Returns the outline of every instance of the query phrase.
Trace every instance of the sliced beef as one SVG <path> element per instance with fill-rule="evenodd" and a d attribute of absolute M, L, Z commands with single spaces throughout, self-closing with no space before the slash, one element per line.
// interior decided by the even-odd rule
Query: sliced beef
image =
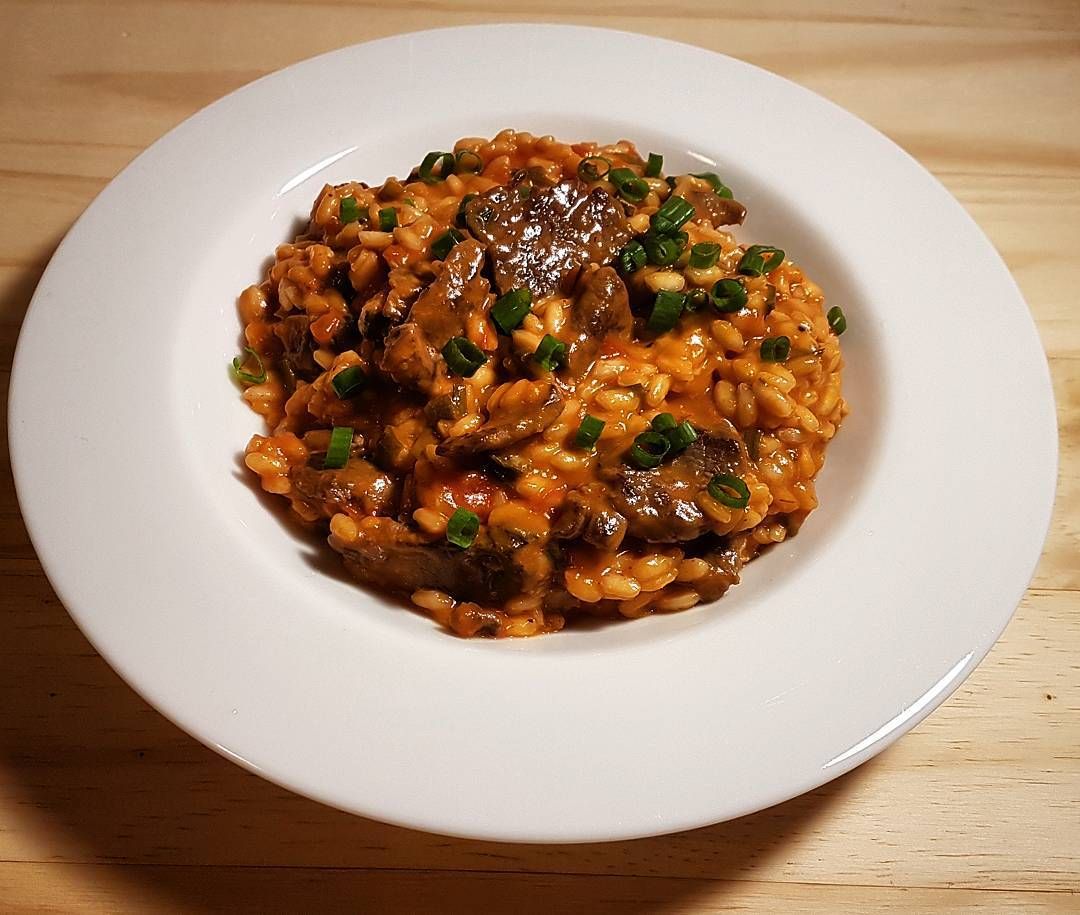
<path fill-rule="evenodd" d="M 314 454 L 307 466 L 293 470 L 290 477 L 294 491 L 307 505 L 327 518 L 349 507 L 367 514 L 383 515 L 392 513 L 397 506 L 399 491 L 398 482 L 362 458 L 352 457 L 342 469 L 321 469 L 325 454 Z"/>
<path fill-rule="evenodd" d="M 745 444 L 732 432 L 730 436 L 715 432 L 703 432 L 684 452 L 654 469 L 640 470 L 622 462 L 601 467 L 601 474 L 608 484 L 608 494 L 615 509 L 628 520 L 630 535 L 653 542 L 669 542 L 691 540 L 707 530 L 707 520 L 696 501 L 714 475 L 720 473 L 742 474 L 746 465 Z"/>
<path fill-rule="evenodd" d="M 380 368 L 401 385 L 428 392 L 435 377 L 439 351 L 453 336 L 466 336 L 468 324 L 476 316 L 485 317 L 492 300 L 488 281 L 480 273 L 484 258 L 484 248 L 474 240 L 468 239 L 455 246 L 445 260 L 440 274 L 419 296 L 411 307 L 406 322 L 391 329 L 386 338 L 384 352 L 380 361 Z"/>
<path fill-rule="evenodd" d="M 497 411 L 487 422 L 471 432 L 444 440 L 437 448 L 438 453 L 445 456 L 462 456 L 475 453 L 499 450 L 543 431 L 557 419 L 563 408 L 562 396 L 556 386 L 549 382 L 534 382 L 516 401 L 513 408 L 505 411 Z"/>
<path fill-rule="evenodd" d="M 445 420 L 450 421 L 462 418 L 468 411 L 468 387 L 463 383 L 458 382 L 453 385 L 450 391 L 432 398 L 425 407 L 425 412 L 428 418 L 432 423 Z"/>
<path fill-rule="evenodd" d="M 443 263 L 442 271 L 413 304 L 408 317 L 409 322 L 418 324 L 424 331 L 433 346 L 438 350 L 452 337 L 465 336 L 469 319 L 475 316 L 485 316 L 491 300 L 489 283 L 480 273 L 484 260 L 484 248 L 473 239 L 466 239 L 453 247 Z"/>
<path fill-rule="evenodd" d="M 383 352 L 379 360 L 379 368 L 400 385 L 428 393 L 436 378 L 438 354 L 419 325 L 410 322 L 391 329 L 386 338 Z"/>
<path fill-rule="evenodd" d="M 715 227 L 743 224 L 746 214 L 746 207 L 734 199 L 722 197 L 712 191 L 689 190 L 682 192 L 685 199 L 694 207 L 697 216 L 708 218 Z"/>
<path fill-rule="evenodd" d="M 290 388 L 294 388 L 297 381 L 313 381 L 322 371 L 313 358 L 314 342 L 309 332 L 310 318 L 305 314 L 288 316 L 274 326 L 274 332 L 283 345 L 282 367 Z"/>
<path fill-rule="evenodd" d="M 405 472 L 411 470 L 416 460 L 412 451 L 413 442 L 407 439 L 398 428 L 388 425 L 379 437 L 374 453 L 374 457 L 377 464 L 384 469 L 398 473 Z"/>
<path fill-rule="evenodd" d="M 579 284 L 580 290 L 570 309 L 566 325 L 568 344 L 567 366 L 571 377 L 579 381 L 590 369 L 603 342 L 610 337 L 629 341 L 633 328 L 633 318 L 626 286 L 613 268 L 604 266 L 585 276 Z"/>
<path fill-rule="evenodd" d="M 724 594 L 727 589 L 739 581 L 739 573 L 745 561 L 738 548 L 726 538 L 709 546 L 699 558 L 705 561 L 709 566 L 709 571 L 703 576 L 693 581 L 693 586 L 705 601 L 716 600 Z"/>
<path fill-rule="evenodd" d="M 391 270 L 388 277 L 386 288 L 366 300 L 360 310 L 358 325 L 361 332 L 366 338 L 377 339 L 383 337 L 390 328 L 404 321 L 411 307 L 424 287 L 423 281 L 408 269 L 399 267 Z"/>
<path fill-rule="evenodd" d="M 617 551 L 625 536 L 628 528 L 628 520 L 612 508 L 603 486 L 589 484 L 570 493 L 560 507 L 552 525 L 552 534 L 556 539 L 565 540 L 581 539 L 597 548 L 607 551 Z"/>
<path fill-rule="evenodd" d="M 460 600 L 475 601 L 489 605 L 503 601 L 520 591 L 523 571 L 514 563 L 512 553 L 496 550 L 483 530 L 469 549 L 462 550 L 444 541 L 429 544 L 421 535 L 398 522 L 387 519 L 373 527 L 365 529 L 359 540 L 343 549 L 345 565 L 353 576 L 360 581 L 391 592 L 409 594 L 418 589 L 436 589 L 447 593 Z"/>
<path fill-rule="evenodd" d="M 526 286 L 537 299 L 553 293 L 584 264 L 607 262 L 632 235 L 623 206 L 601 188 L 591 189 L 577 181 L 564 181 L 549 188 L 538 188 L 526 177 L 508 186 L 499 186 L 471 201 L 466 208 L 466 221 L 471 232 L 487 246 L 492 260 L 496 284 L 502 294 Z"/>

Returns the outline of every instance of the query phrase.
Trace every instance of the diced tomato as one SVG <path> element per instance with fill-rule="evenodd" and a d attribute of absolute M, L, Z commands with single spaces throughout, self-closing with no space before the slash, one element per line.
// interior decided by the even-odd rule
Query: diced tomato
<path fill-rule="evenodd" d="M 454 506 L 468 509 L 476 513 L 484 521 L 492 509 L 494 497 L 500 490 L 500 486 L 482 473 L 474 471 L 441 475 L 433 481 L 433 486 L 442 488 L 448 495 L 448 499 Z"/>

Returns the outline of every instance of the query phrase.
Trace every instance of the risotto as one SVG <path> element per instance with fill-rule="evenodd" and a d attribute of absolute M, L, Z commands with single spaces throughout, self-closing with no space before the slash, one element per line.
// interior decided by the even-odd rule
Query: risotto
<path fill-rule="evenodd" d="M 581 617 L 630 618 L 685 609 L 720 597 L 761 549 L 793 535 L 817 503 L 814 480 L 847 409 L 841 391 L 843 314 L 779 247 L 741 244 L 730 231 L 747 213 L 716 173 L 667 175 L 660 154 L 641 155 L 631 142 L 571 144 L 506 129 L 492 139 L 462 138 L 451 151 L 430 152 L 405 180 L 390 178 L 376 188 L 354 181 L 321 189 L 305 233 L 277 249 L 266 279 L 238 297 L 246 347 L 232 365 L 249 405 L 265 419 L 268 434 L 253 436 L 245 451 L 246 466 L 305 523 L 323 531 L 357 581 L 403 596 L 457 635 L 525 636 L 557 630 Z"/>

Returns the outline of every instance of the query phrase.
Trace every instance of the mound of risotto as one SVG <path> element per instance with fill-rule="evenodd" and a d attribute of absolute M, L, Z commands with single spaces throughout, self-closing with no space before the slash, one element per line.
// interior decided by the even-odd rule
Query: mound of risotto
<path fill-rule="evenodd" d="M 462 138 L 451 151 L 430 152 L 406 179 L 323 187 L 304 235 L 277 248 L 265 282 L 245 289 L 238 300 L 247 347 L 232 365 L 250 406 L 265 418 L 269 434 L 250 439 L 245 465 L 304 522 L 322 530 L 358 582 L 403 596 L 458 635 L 523 636 L 551 632 L 584 617 L 625 618 L 682 610 L 720 597 L 762 548 L 792 536 L 817 504 L 814 479 L 847 408 L 841 392 L 843 314 L 778 246 L 740 244 L 730 231 L 747 213 L 716 173 L 666 175 L 662 155 L 640 155 L 633 144 L 566 143 L 507 130 L 492 139 Z"/>

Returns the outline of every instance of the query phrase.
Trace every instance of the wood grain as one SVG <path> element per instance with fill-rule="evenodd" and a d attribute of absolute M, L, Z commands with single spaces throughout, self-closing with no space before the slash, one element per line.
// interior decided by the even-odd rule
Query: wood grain
<path fill-rule="evenodd" d="M 0 0 L 6 43 L 0 66 L 0 383 L 4 399 L 21 316 L 52 251 L 87 203 L 141 149 L 199 107 L 265 72 L 344 44 L 417 28 L 498 20 L 563 21 L 607 25 L 686 40 L 763 65 L 832 98 L 893 137 L 939 176 L 999 248 L 1025 293 L 1050 358 L 1061 433 L 1059 495 L 1044 554 L 1016 617 L 983 665 L 938 712 L 874 761 L 809 795 L 739 821 L 658 839 L 567 847 L 467 842 L 394 828 L 333 811 L 268 784 L 216 756 L 149 709 L 88 646 L 45 581 L 19 516 L 4 449 L 0 477 L 0 911 L 495 911 L 818 912 L 917 911 L 1080 912 L 1080 537 L 1080 223 L 1080 6 L 1071 0 L 911 3 L 774 0 L 729 8 L 704 0 L 657 5 L 625 0 L 589 12 L 569 0 L 450 0 L 217 2 L 186 0 L 112 2 Z"/>

